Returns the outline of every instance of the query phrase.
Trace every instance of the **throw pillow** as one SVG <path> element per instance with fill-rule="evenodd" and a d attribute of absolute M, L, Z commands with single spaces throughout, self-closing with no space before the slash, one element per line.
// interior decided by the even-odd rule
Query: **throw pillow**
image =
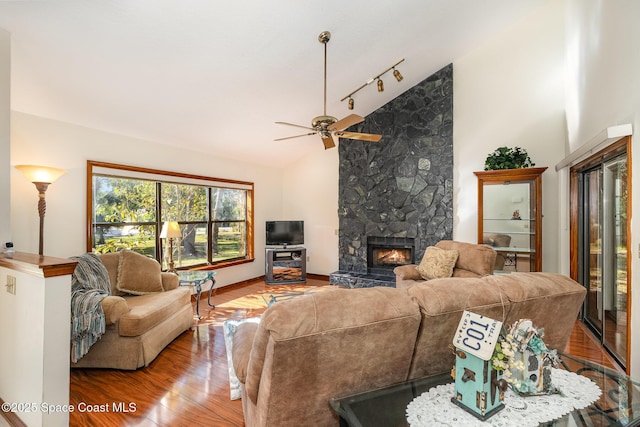
<path fill-rule="evenodd" d="M 234 319 L 226 320 L 223 324 L 223 330 L 226 349 L 230 387 L 230 399 L 235 400 L 240 399 L 242 394 L 240 381 L 238 379 L 234 368 L 232 355 L 233 337 L 238 326 L 239 325 L 244 322 L 249 322 L 260 323 L 260 317 L 256 317 L 254 318 L 249 318 L 238 320 L 232 320 Z"/>
<path fill-rule="evenodd" d="M 450 250 L 441 249 L 434 246 L 431 246 L 427 248 L 420 264 L 416 267 L 421 276 L 426 280 L 441 278 L 451 277 L 458 258 L 458 251 L 454 249 Z"/>
<path fill-rule="evenodd" d="M 135 295 L 143 295 L 163 291 L 160 264 L 155 260 L 130 250 L 124 250 L 120 252 L 120 258 L 118 266 L 117 283 L 116 287 L 120 291 Z"/>

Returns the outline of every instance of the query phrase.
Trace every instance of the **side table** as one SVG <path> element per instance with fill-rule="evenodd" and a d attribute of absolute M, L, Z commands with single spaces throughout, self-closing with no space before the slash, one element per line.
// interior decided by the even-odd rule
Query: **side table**
<path fill-rule="evenodd" d="M 178 271 L 179 281 L 179 286 L 194 286 L 196 290 L 196 315 L 199 320 L 201 317 L 199 311 L 199 303 L 202 290 L 202 284 L 209 280 L 212 282 L 208 292 L 207 302 L 210 307 L 215 308 L 215 305 L 211 303 L 210 299 L 215 283 L 215 278 L 216 272 L 209 270 L 187 270 L 183 271 Z"/>

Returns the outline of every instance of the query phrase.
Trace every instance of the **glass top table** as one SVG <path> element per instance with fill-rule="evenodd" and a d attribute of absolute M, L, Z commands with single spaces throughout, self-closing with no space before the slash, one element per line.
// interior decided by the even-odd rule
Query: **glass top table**
<path fill-rule="evenodd" d="M 202 284 L 210 280 L 212 282 L 208 292 L 207 302 L 210 307 L 215 308 L 215 305 L 211 303 L 211 296 L 215 283 L 215 276 L 216 272 L 211 270 L 180 270 L 178 273 L 180 286 L 194 286 L 196 290 L 196 315 L 198 319 L 202 319 L 199 312 L 199 302 L 202 290 Z"/>
<path fill-rule="evenodd" d="M 617 371 L 564 354 L 560 354 L 560 368 L 588 377 L 603 391 L 600 398 L 587 407 L 573 411 L 555 420 L 542 424 L 546 426 L 640 426 L 640 383 Z M 380 389 L 329 400 L 330 405 L 340 417 L 340 426 L 367 427 L 408 426 L 406 415 L 407 405 L 416 397 L 436 386 L 453 382 L 449 373 L 414 380 Z"/>

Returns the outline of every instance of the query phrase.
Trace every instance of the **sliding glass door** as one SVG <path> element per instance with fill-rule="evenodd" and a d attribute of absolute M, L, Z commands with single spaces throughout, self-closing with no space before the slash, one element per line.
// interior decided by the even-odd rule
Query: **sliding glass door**
<path fill-rule="evenodd" d="M 597 335 L 606 349 L 624 366 L 626 367 L 628 334 L 627 324 L 628 314 L 628 264 L 627 260 L 629 191 L 627 155 L 626 150 L 622 153 L 617 151 L 611 156 L 600 157 L 600 161 L 587 163 L 587 167 L 578 171 L 578 237 L 578 279 L 587 289 L 584 311 L 584 321 Z"/>

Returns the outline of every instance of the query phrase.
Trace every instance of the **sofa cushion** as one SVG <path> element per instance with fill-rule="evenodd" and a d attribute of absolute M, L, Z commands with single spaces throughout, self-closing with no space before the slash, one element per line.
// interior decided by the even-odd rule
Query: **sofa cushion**
<path fill-rule="evenodd" d="M 509 325 L 522 318 L 530 319 L 536 327 L 544 329 L 544 342 L 550 349 L 564 350 L 569 338 L 568 332 L 572 329 L 586 294 L 586 288 L 570 278 L 561 274 L 542 272 L 516 272 L 509 274 L 502 274 L 485 277 L 485 281 L 500 289 L 502 293 L 510 302 L 511 309 L 506 322 Z"/>
<path fill-rule="evenodd" d="M 135 295 L 142 295 L 164 291 L 162 284 L 160 264 L 155 260 L 129 250 L 120 251 L 120 257 L 117 276 L 117 287 L 120 291 Z"/>
<path fill-rule="evenodd" d="M 439 278 L 451 277 L 458 258 L 458 251 L 454 249 L 448 250 L 438 248 L 434 246 L 429 246 L 425 252 L 421 262 L 416 268 L 424 280 L 429 280 Z"/>
<path fill-rule="evenodd" d="M 177 289 L 165 292 L 158 292 L 144 295 L 134 296 L 133 295 L 124 297 L 130 309 L 128 313 L 123 314 L 120 318 L 118 331 L 120 336 L 138 336 L 146 332 L 181 309 L 191 301 L 191 289 L 188 287 L 181 287 Z"/>
<path fill-rule="evenodd" d="M 409 287 L 406 291 L 419 305 L 422 317 L 422 323 L 416 344 L 412 364 L 410 378 L 417 378 L 449 371 L 455 363 L 455 357 L 449 346 L 452 342 L 459 322 L 465 309 L 500 321 L 505 322 L 510 309 L 510 301 L 500 287 L 484 278 L 477 277 L 471 278 L 448 278 L 436 279 L 424 282 L 416 286 Z"/>

